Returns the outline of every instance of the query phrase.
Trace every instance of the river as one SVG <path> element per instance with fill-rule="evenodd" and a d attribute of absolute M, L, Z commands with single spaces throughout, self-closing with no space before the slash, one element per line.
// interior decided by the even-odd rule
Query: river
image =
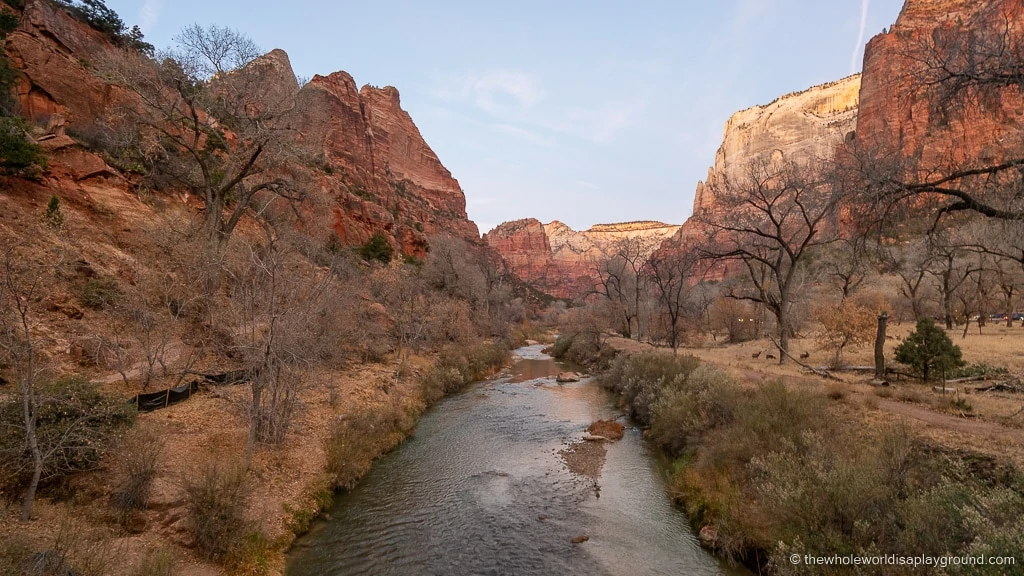
<path fill-rule="evenodd" d="M 570 473 L 559 452 L 570 443 L 581 440 L 586 426 L 596 419 L 615 418 L 625 421 L 604 390 L 586 379 L 579 383 L 557 384 L 552 376 L 565 368 L 541 352 L 542 345 L 517 349 L 517 358 L 510 371 L 442 401 L 423 416 L 412 439 L 376 462 L 370 473 L 350 492 L 340 495 L 327 518 L 298 540 L 288 556 L 287 576 L 340 575 L 642 575 L 683 575 L 742 574 L 729 569 L 700 547 L 684 515 L 669 500 L 657 462 L 648 454 L 640 431 L 628 426 L 623 440 L 608 445 L 606 461 L 597 481 Z"/>

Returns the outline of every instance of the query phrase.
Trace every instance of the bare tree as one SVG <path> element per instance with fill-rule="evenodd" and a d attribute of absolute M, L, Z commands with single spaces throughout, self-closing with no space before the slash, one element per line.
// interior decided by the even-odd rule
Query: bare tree
<path fill-rule="evenodd" d="M 966 252 L 949 239 L 946 234 L 935 234 L 930 240 L 933 255 L 927 273 L 933 277 L 941 299 L 944 322 L 947 330 L 953 328 L 954 321 L 952 304 L 955 296 L 969 280 L 980 271 L 979 267 L 966 258 Z"/>
<path fill-rule="evenodd" d="M 256 442 L 276 443 L 284 440 L 298 401 L 298 394 L 303 376 L 319 358 L 323 332 L 330 329 L 318 320 L 322 315 L 331 274 L 290 269 L 289 255 L 295 254 L 284 247 L 272 227 L 266 225 L 264 242 L 246 246 L 248 261 L 234 276 L 232 302 L 236 309 L 236 351 L 243 360 L 250 379 L 251 398 L 248 407 L 250 424 L 245 453 L 246 468 L 250 467 Z"/>
<path fill-rule="evenodd" d="M 14 369 L 22 411 L 22 419 L 27 446 L 32 458 L 32 477 L 23 497 L 21 516 L 22 521 L 30 520 L 36 493 L 43 473 L 44 457 L 37 433 L 41 401 L 39 396 L 38 383 L 43 371 L 36 346 L 34 328 L 33 307 L 50 271 L 40 266 L 29 264 L 30 260 L 22 256 L 16 248 L 12 246 L 4 254 L 2 283 L 0 287 L 0 351 L 5 362 L 10 363 Z"/>
<path fill-rule="evenodd" d="M 593 264 L 598 281 L 595 290 L 608 301 L 611 306 L 613 315 L 620 317 L 620 325 L 619 332 L 627 338 L 632 338 L 633 334 L 632 329 L 636 310 L 628 305 L 631 300 L 630 293 L 629 279 L 625 263 L 622 259 L 609 255 L 600 259 Z"/>
<path fill-rule="evenodd" d="M 821 264 L 823 271 L 831 286 L 838 290 L 840 294 L 840 303 L 844 302 L 860 288 L 870 273 L 870 264 L 869 259 L 870 251 L 868 247 L 869 239 L 868 235 L 856 235 L 854 236 L 841 238 L 826 250 L 821 259 Z"/>
<path fill-rule="evenodd" d="M 258 214 L 270 197 L 299 198 L 289 161 L 294 158 L 287 121 L 299 86 L 293 76 L 283 75 L 270 59 L 259 56 L 259 49 L 249 37 L 228 28 L 189 26 L 174 38 L 175 48 L 159 55 L 157 63 L 134 51 L 121 51 L 98 66 L 107 79 L 132 91 L 142 105 L 124 107 L 126 119 L 144 130 L 145 152 L 156 170 L 173 183 L 187 187 L 204 201 L 204 224 L 213 250 L 220 252 L 243 216 L 251 210 Z"/>
<path fill-rule="evenodd" d="M 792 328 L 792 310 L 798 286 L 803 282 L 809 257 L 819 248 L 835 242 L 839 237 L 839 227 L 836 219 L 842 189 L 822 179 L 814 167 L 800 167 L 790 163 L 752 162 L 746 179 L 722 198 L 722 208 L 729 216 L 723 219 L 714 214 L 698 214 L 694 216 L 711 231 L 708 241 L 699 248 L 702 257 L 721 262 L 739 261 L 746 271 L 745 282 L 729 287 L 726 296 L 761 304 L 774 315 L 777 325 L 781 364 L 786 362 Z"/>
<path fill-rule="evenodd" d="M 923 239 L 917 239 L 894 245 L 880 244 L 878 253 L 882 271 L 892 273 L 900 278 L 899 292 L 909 302 L 914 321 L 920 319 L 924 313 L 924 298 L 927 286 L 928 271 L 931 265 L 932 254 L 929 243 Z"/>
<path fill-rule="evenodd" d="M 691 300 L 691 290 L 695 284 L 693 273 L 697 259 L 696 255 L 690 251 L 668 248 L 652 255 L 648 262 L 650 282 L 654 288 L 661 310 L 666 315 L 670 347 L 677 353 L 684 318 L 690 316 L 695 306 Z"/>
<path fill-rule="evenodd" d="M 990 257 L 995 277 L 995 283 L 1003 294 L 1008 327 L 1012 327 L 1014 312 L 1014 298 L 1024 280 L 1024 221 L 975 221 L 963 226 L 964 239 L 960 242 L 964 249 Z"/>
<path fill-rule="evenodd" d="M 605 254 L 594 264 L 598 279 L 597 292 L 616 304 L 623 318 L 623 335 L 628 338 L 635 337 L 638 341 L 644 336 L 644 306 L 648 291 L 648 259 L 658 246 L 659 240 L 636 236 L 622 238 L 612 244 Z"/>

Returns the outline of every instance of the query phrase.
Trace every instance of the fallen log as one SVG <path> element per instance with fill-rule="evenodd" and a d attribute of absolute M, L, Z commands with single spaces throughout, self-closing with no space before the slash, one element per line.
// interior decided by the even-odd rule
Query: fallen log
<path fill-rule="evenodd" d="M 846 381 L 836 376 L 825 370 L 821 370 L 805 364 L 796 358 L 787 351 L 784 351 L 770 335 L 769 339 L 778 350 L 788 358 L 795 362 L 798 365 L 818 376 L 828 379 L 841 382 L 845 382 Z"/>

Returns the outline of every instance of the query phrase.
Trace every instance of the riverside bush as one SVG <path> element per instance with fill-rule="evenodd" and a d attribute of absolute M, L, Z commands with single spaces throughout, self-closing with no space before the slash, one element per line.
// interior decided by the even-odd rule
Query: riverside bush
<path fill-rule="evenodd" d="M 553 345 L 551 354 L 554 358 L 567 360 L 578 365 L 590 366 L 598 370 L 604 370 L 610 367 L 617 353 L 613 348 L 601 342 L 599 334 L 587 331 L 562 335 L 558 337 Z"/>
<path fill-rule="evenodd" d="M 364 474 L 368 472 L 375 458 L 396 446 L 404 439 L 405 433 L 400 427 L 401 420 L 399 413 L 400 407 L 392 404 L 369 407 L 346 415 L 333 423 L 326 440 L 326 449 L 327 471 L 332 476 L 334 486 L 345 489 L 351 489 Z"/>
<path fill-rule="evenodd" d="M 647 353 L 618 358 L 599 380 L 628 403 L 638 421 L 650 424 L 648 440 L 673 457 L 671 489 L 696 526 L 713 525 L 717 535 L 714 546 L 720 554 L 765 573 L 804 574 L 806 568 L 789 563 L 789 554 L 928 555 L 1013 555 L 1024 547 L 1024 482 L 1016 470 L 989 457 L 940 448 L 914 436 L 904 425 L 872 431 L 843 413 L 832 412 L 826 394 L 787 387 L 779 381 L 744 390 L 720 372 L 691 358 Z M 848 566 L 816 569 L 819 574 L 848 574 Z M 860 573 L 886 575 L 901 572 L 869 566 Z M 947 573 L 978 574 L 956 568 Z"/>
<path fill-rule="evenodd" d="M 249 495 L 245 481 L 245 468 L 238 463 L 210 463 L 193 479 L 186 484 L 185 488 L 189 525 L 196 549 L 202 557 L 215 561 L 222 561 L 237 547 L 241 545 L 248 525 L 244 518 Z"/>
<path fill-rule="evenodd" d="M 436 401 L 445 395 L 459 391 L 472 383 L 490 376 L 499 368 L 505 365 L 510 357 L 510 350 L 502 341 L 493 343 L 481 343 L 464 347 L 446 347 L 439 355 L 433 366 L 424 373 L 420 380 L 425 399 L 429 402 Z"/>
<path fill-rule="evenodd" d="M 631 408 L 631 416 L 643 425 L 651 425 L 651 411 L 662 393 L 671 390 L 682 390 L 686 385 L 689 377 L 699 364 L 699 360 L 692 356 L 678 356 L 655 353 L 644 353 L 627 356 L 621 356 L 612 362 L 610 369 L 601 375 L 599 379 L 601 384 L 619 395 L 624 404 Z"/>
<path fill-rule="evenodd" d="M 651 409 L 651 426 L 647 437 L 662 449 L 672 455 L 679 455 L 690 441 L 709 429 L 722 426 L 732 422 L 741 392 L 738 386 L 719 370 L 706 364 L 701 364 L 691 371 L 684 386 L 663 391 Z"/>

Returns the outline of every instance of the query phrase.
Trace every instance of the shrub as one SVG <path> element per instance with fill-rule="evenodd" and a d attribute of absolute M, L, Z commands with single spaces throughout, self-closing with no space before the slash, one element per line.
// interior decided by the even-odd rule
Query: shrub
<path fill-rule="evenodd" d="M 366 261 L 375 260 L 386 264 L 390 262 L 393 256 L 393 249 L 385 235 L 380 232 L 375 232 L 367 242 L 362 245 L 359 251 L 360 255 Z"/>
<path fill-rule="evenodd" d="M 160 549 L 148 552 L 130 574 L 133 576 L 173 576 L 176 562 L 174 554 L 170 549 Z"/>
<path fill-rule="evenodd" d="M 39 146 L 32 142 L 27 135 L 27 125 L 23 119 L 15 117 L 0 117 L 0 168 L 8 173 L 32 176 L 38 174 L 41 169 L 45 169 L 47 164 Z"/>
<path fill-rule="evenodd" d="M 829 399 L 836 401 L 840 401 L 846 398 L 847 392 L 844 386 L 838 385 L 833 385 L 827 390 L 826 395 Z"/>
<path fill-rule="evenodd" d="M 427 402 L 433 402 L 444 396 L 461 390 L 472 383 L 484 379 L 506 364 L 510 355 L 508 347 L 500 343 L 482 343 L 467 347 L 449 347 L 442 350 L 433 366 L 424 373 L 420 381 Z"/>
<path fill-rule="evenodd" d="M 98 309 L 104 309 L 112 307 L 121 300 L 122 294 L 115 280 L 108 278 L 93 278 L 80 285 L 76 290 L 76 297 L 80 304 L 89 308 Z"/>
<path fill-rule="evenodd" d="M 98 466 L 103 455 L 109 451 L 120 432 L 133 424 L 136 412 L 135 407 L 119 398 L 105 395 L 93 384 L 80 378 L 67 378 L 38 384 L 39 406 L 36 434 L 39 446 L 44 456 L 42 479 L 44 483 L 52 483 L 71 473 L 94 469 Z M 2 402 L 0 408 L 0 451 L 0 491 L 16 493 L 28 486 L 33 468 L 31 454 L 27 447 L 21 404 L 17 402 Z"/>
<path fill-rule="evenodd" d="M 551 356 L 557 359 L 561 359 L 565 358 L 569 349 L 573 342 L 575 335 L 569 334 L 571 335 L 559 335 L 556 339 L 551 348 Z"/>
<path fill-rule="evenodd" d="M 917 322 L 916 328 L 896 350 L 896 360 L 901 363 L 909 365 L 926 381 L 932 379 L 937 371 L 943 378 L 953 369 L 964 365 L 960 348 L 953 343 L 942 329 L 935 325 L 930 319 L 923 318 Z"/>
<path fill-rule="evenodd" d="M 649 352 L 620 357 L 613 362 L 610 369 L 602 375 L 599 380 L 603 386 L 619 394 L 624 404 L 630 407 L 632 417 L 643 425 L 649 425 L 651 421 L 651 410 L 664 391 L 682 389 L 691 373 L 698 367 L 699 360 L 692 356 L 678 356 Z"/>
<path fill-rule="evenodd" d="M 1004 367 L 990 365 L 984 362 L 979 362 L 952 369 L 946 376 L 951 379 L 978 377 L 1004 376 L 1009 373 L 1008 369 Z"/>
<path fill-rule="evenodd" d="M 43 219 L 44 223 L 54 229 L 59 230 L 63 227 L 64 218 L 60 208 L 60 200 L 56 195 L 52 195 L 45 212 L 44 211 Z"/>
<path fill-rule="evenodd" d="M 842 366 L 842 355 L 845 350 L 856 350 L 874 341 L 876 326 L 876 317 L 874 312 L 869 308 L 848 300 L 837 306 L 825 304 L 816 309 L 815 315 L 821 326 L 815 338 L 819 349 L 827 351 L 832 355 L 831 366 L 837 368 Z"/>
<path fill-rule="evenodd" d="M 160 457 L 164 446 L 163 438 L 151 430 L 135 430 L 126 437 L 119 450 L 118 475 L 120 480 L 111 495 L 111 504 L 122 526 L 127 526 L 136 511 L 145 510 L 152 482 L 156 475 Z"/>
<path fill-rule="evenodd" d="M 601 342 L 599 334 L 590 330 L 559 336 L 553 345 L 551 355 L 558 359 L 563 359 L 579 365 L 590 366 L 598 370 L 603 370 L 610 367 L 617 352 L 611 347 Z"/>
<path fill-rule="evenodd" d="M 189 525 L 195 546 L 200 555 L 209 560 L 222 561 L 242 540 L 247 528 L 245 513 L 248 497 L 245 481 L 245 468 L 239 464 L 214 462 L 207 465 L 197 477 L 186 483 L 185 490 Z"/>
<path fill-rule="evenodd" d="M 696 437 L 710 429 L 725 425 L 732 421 L 741 392 L 738 386 L 722 372 L 710 365 L 702 364 L 692 371 L 683 386 L 663 392 L 651 411 L 651 426 L 647 437 L 658 446 L 670 454 L 677 455 Z"/>
<path fill-rule="evenodd" d="M 370 468 L 374 459 L 400 443 L 404 437 L 404 432 L 398 427 L 399 416 L 394 405 L 385 404 L 378 406 L 371 406 L 338 419 L 332 425 L 326 440 L 326 467 L 333 479 L 333 483 L 337 488 L 351 489 Z"/>
<path fill-rule="evenodd" d="M 260 531 L 250 531 L 244 535 L 236 545 L 230 550 L 225 562 L 228 573 L 239 576 L 263 576 L 271 573 L 271 563 L 272 545 Z"/>

